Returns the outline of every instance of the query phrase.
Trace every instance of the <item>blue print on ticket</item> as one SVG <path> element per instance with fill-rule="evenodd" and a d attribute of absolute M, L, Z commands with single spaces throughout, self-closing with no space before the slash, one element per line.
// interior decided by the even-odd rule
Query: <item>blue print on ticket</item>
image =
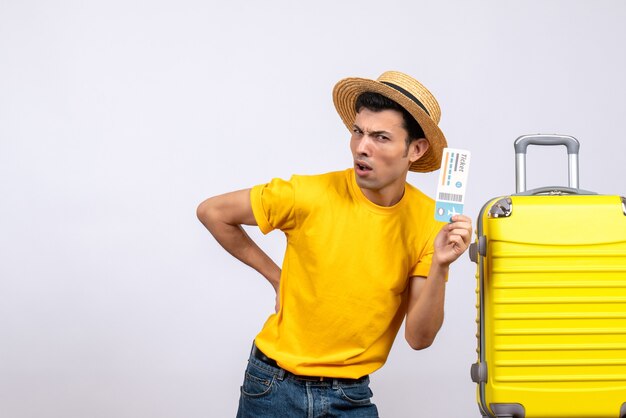
<path fill-rule="evenodd" d="M 470 163 L 470 151 L 460 149 L 446 148 L 443 150 L 442 161 L 436 195 L 435 219 L 439 221 L 450 222 L 452 216 L 462 214 L 464 205 L 466 189 Z"/>

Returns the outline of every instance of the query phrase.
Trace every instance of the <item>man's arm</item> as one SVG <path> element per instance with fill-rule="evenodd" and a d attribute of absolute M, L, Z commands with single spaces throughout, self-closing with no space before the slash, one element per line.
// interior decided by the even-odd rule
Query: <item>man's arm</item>
<path fill-rule="evenodd" d="M 443 322 L 446 278 L 450 264 L 456 260 L 469 246 L 472 230 L 471 219 L 462 215 L 453 216 L 453 222 L 442 227 L 434 242 L 434 252 L 431 267 L 427 278 L 417 276 L 410 278 L 405 334 L 405 338 L 411 347 L 417 350 L 426 348 L 432 344 Z"/>
<path fill-rule="evenodd" d="M 230 254 L 257 271 L 266 278 L 278 293 L 281 269 L 276 264 L 248 235 L 241 225 L 257 225 L 252 209 L 250 198 L 250 188 L 209 198 L 200 204 L 197 209 L 197 215 L 199 219 L 223 248 L 227 250 Z"/>

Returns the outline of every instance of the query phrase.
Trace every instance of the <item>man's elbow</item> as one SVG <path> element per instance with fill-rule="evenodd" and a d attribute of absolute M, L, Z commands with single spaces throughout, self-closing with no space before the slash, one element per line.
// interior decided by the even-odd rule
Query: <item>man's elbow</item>
<path fill-rule="evenodd" d="M 410 347 L 415 350 L 422 350 L 427 348 L 431 346 L 434 342 L 440 328 L 440 326 L 435 329 L 431 330 L 423 330 L 420 332 L 412 333 L 406 330 L 405 334 L 405 338 Z"/>
<path fill-rule="evenodd" d="M 208 227 L 211 223 L 215 221 L 217 213 L 212 197 L 204 201 L 198 206 L 196 210 L 196 214 L 200 222 L 204 225 Z"/>
<path fill-rule="evenodd" d="M 434 340 L 434 336 L 433 338 L 428 338 L 424 337 L 416 338 L 415 337 L 411 338 L 407 337 L 406 340 L 410 347 L 414 350 L 421 350 L 425 349 L 429 347 L 433 344 Z"/>

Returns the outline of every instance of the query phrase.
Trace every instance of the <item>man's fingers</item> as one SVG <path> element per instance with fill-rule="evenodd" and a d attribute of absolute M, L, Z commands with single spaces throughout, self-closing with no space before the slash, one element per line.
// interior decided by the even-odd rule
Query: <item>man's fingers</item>
<path fill-rule="evenodd" d="M 455 215 L 451 217 L 452 224 L 453 223 L 466 223 L 471 224 L 472 221 L 470 217 L 463 215 Z"/>
<path fill-rule="evenodd" d="M 464 241 L 468 242 L 471 238 L 471 230 L 466 229 L 462 228 L 456 228 L 449 231 L 449 236 L 458 236 L 462 237 Z"/>

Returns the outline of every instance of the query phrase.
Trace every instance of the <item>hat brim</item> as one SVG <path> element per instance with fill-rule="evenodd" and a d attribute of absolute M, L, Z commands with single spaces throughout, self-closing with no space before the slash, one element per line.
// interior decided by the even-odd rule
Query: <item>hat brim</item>
<path fill-rule="evenodd" d="M 412 100 L 400 92 L 378 81 L 361 78 L 345 78 L 336 84 L 333 91 L 333 100 L 337 111 L 348 130 L 352 131 L 356 115 L 355 102 L 359 95 L 365 92 L 375 92 L 393 100 L 409 112 L 417 121 L 422 129 L 429 144 L 427 152 L 409 167 L 409 171 L 422 172 L 431 172 L 440 168 L 443 149 L 448 145 L 443 133 L 427 113 Z"/>

